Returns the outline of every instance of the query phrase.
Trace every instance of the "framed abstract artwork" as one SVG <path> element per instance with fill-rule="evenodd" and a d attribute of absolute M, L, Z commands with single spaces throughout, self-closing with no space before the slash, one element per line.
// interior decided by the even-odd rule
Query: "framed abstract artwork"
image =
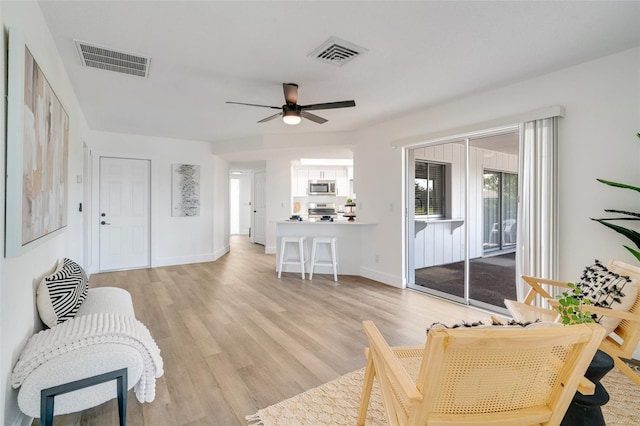
<path fill-rule="evenodd" d="M 7 155 L 5 256 L 9 257 L 16 256 L 59 233 L 67 226 L 68 194 L 68 172 L 69 118 L 67 113 L 26 44 L 19 29 L 11 28 L 9 34 L 8 83 L 7 130 Z"/>
<path fill-rule="evenodd" d="M 200 166 L 187 164 L 172 164 L 172 216 L 181 217 L 188 217 L 199 216 L 200 210 Z"/>

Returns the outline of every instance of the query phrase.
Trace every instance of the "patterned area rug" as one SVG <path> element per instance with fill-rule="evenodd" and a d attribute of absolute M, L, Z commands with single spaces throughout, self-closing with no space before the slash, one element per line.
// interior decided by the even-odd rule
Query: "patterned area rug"
<path fill-rule="evenodd" d="M 250 426 L 298 426 L 347 425 L 352 426 L 356 424 L 361 388 L 364 375 L 364 369 L 349 373 L 321 386 L 312 389 L 276 404 L 260 410 L 255 414 L 247 417 Z M 610 396 L 610 402 L 601 408 L 608 426 L 623 426 L 640 425 L 640 388 L 614 368 L 602 381 Z M 387 424 L 384 415 L 384 410 L 377 384 L 375 381 L 365 425 L 382 426 Z"/>

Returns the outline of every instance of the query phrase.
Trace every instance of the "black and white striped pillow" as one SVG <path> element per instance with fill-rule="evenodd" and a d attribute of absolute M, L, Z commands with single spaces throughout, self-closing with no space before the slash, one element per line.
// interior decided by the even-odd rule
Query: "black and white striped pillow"
<path fill-rule="evenodd" d="M 85 300 L 88 290 L 88 280 L 85 272 L 80 265 L 65 257 L 59 264 L 57 269 L 50 275 L 44 277 L 40 283 L 37 290 L 37 304 L 39 315 L 42 320 L 48 327 L 52 327 L 74 317 L 83 301 Z"/>

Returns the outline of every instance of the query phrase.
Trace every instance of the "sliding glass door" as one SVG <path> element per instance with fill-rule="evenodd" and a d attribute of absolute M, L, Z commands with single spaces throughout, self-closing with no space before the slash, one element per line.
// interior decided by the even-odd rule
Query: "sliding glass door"
<path fill-rule="evenodd" d="M 514 127 L 497 132 L 450 140 L 407 150 L 407 230 L 407 252 L 408 256 L 407 283 L 410 288 L 448 299 L 500 311 L 504 309 L 502 299 L 515 295 L 515 260 L 513 254 L 516 237 L 518 142 L 518 129 Z M 489 256 L 511 250 L 510 257 L 501 258 Z"/>
<path fill-rule="evenodd" d="M 413 190 L 408 198 L 412 229 L 409 250 L 413 264 L 409 269 L 409 287 L 445 298 L 461 302 L 466 301 L 465 275 L 466 277 L 465 248 L 466 231 L 464 224 L 466 205 L 466 141 L 453 141 L 447 143 L 411 150 L 410 155 L 410 184 Z"/>
<path fill-rule="evenodd" d="M 517 194 L 518 189 L 517 174 L 485 170 L 483 177 L 483 213 L 484 217 L 483 230 L 483 249 L 485 254 L 498 251 L 514 249 L 516 244 L 517 212 Z"/>

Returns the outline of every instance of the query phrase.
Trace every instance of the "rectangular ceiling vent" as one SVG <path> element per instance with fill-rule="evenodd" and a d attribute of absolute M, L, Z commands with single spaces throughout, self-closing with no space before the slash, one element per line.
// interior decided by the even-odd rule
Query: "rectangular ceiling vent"
<path fill-rule="evenodd" d="M 83 66 L 112 71 L 142 77 L 148 77 L 150 61 L 151 58 L 143 56 L 80 41 L 74 39 Z"/>
<path fill-rule="evenodd" d="M 341 66 L 354 59 L 360 55 L 366 53 L 368 50 L 362 47 L 338 38 L 336 37 L 332 37 L 308 55 L 322 62 L 338 66 Z"/>

